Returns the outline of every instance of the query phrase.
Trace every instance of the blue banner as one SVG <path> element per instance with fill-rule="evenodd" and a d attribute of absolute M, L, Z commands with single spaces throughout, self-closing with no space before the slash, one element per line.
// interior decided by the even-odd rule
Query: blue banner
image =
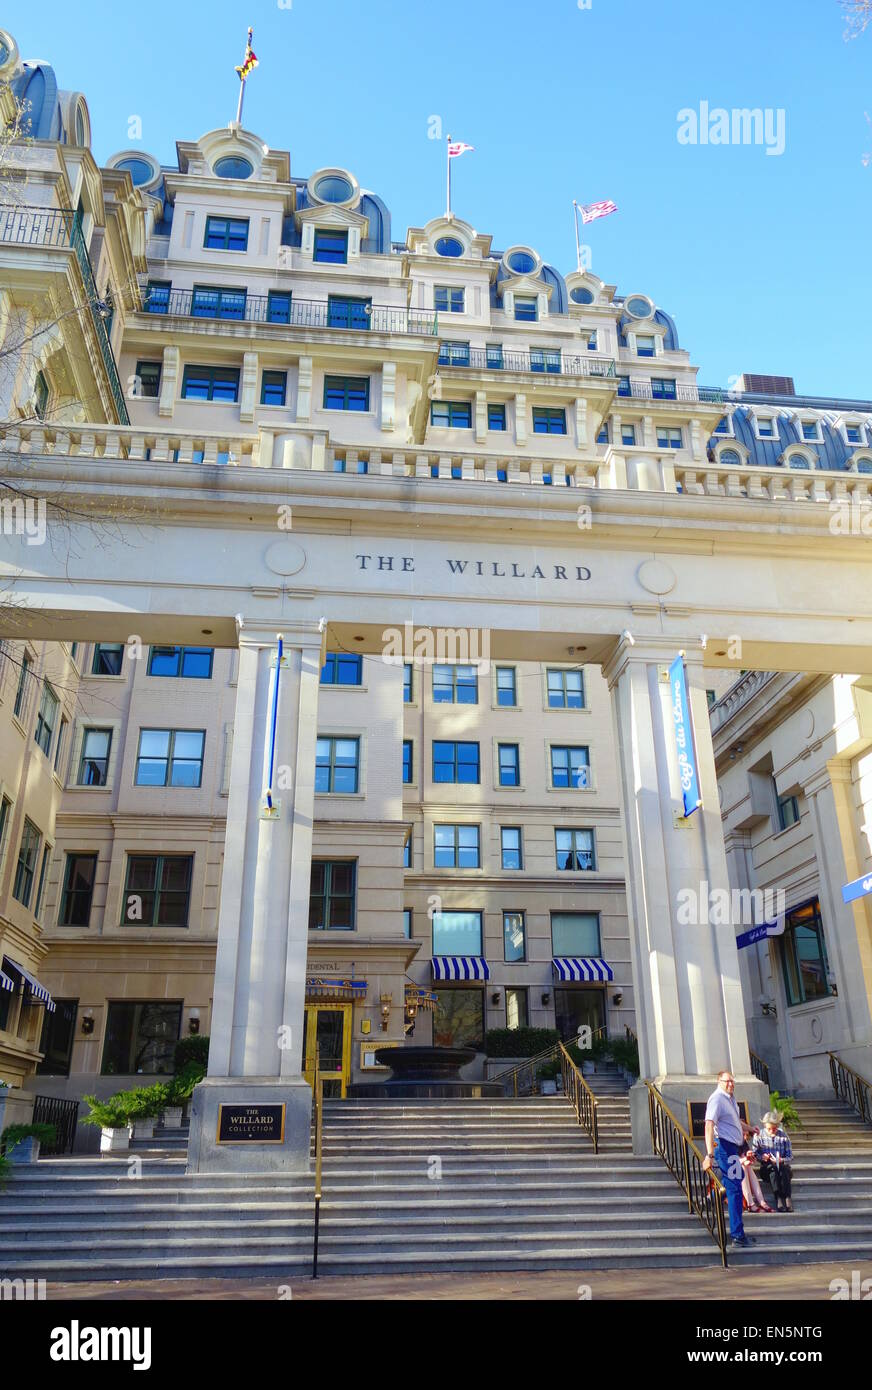
<path fill-rule="evenodd" d="M 701 805 L 696 758 L 685 668 L 683 657 L 679 655 L 669 667 L 671 699 L 678 759 L 680 781 L 685 818 Z"/>
<path fill-rule="evenodd" d="M 872 893 L 872 875 L 867 875 L 852 881 L 842 887 L 842 892 L 843 901 L 847 903 Z"/>

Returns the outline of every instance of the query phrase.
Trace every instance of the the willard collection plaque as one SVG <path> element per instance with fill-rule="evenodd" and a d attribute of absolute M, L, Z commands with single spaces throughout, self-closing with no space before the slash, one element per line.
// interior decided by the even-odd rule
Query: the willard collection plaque
<path fill-rule="evenodd" d="M 219 1104 L 217 1143 L 227 1142 L 246 1143 L 252 1142 L 267 1143 L 281 1143 L 284 1139 L 285 1117 L 285 1104 Z"/>

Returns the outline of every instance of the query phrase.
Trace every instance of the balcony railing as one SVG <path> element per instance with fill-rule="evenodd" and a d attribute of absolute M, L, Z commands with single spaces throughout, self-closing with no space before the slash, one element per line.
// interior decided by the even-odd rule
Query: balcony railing
<path fill-rule="evenodd" d="M 143 310 L 149 314 L 214 321 L 258 323 L 279 327 L 327 329 L 425 336 L 434 337 L 437 332 L 437 317 L 435 313 L 396 306 L 384 306 L 356 300 L 318 301 L 299 299 L 286 292 L 263 296 L 216 287 L 210 291 L 171 289 L 153 286 L 142 290 Z"/>
<path fill-rule="evenodd" d="M 74 251 L 84 284 L 85 297 L 103 361 L 120 424 L 129 425 L 129 418 L 121 385 L 104 318 L 104 307 L 98 293 L 87 249 L 82 235 L 79 217 L 69 209 L 49 209 L 21 205 L 0 209 L 0 243 L 8 245 L 70 249 Z"/>
<path fill-rule="evenodd" d="M 593 378 L 615 378 L 615 361 L 604 357 L 574 355 L 568 356 L 559 352 L 543 349 L 540 353 L 471 348 L 465 351 L 451 350 L 444 344 L 440 352 L 439 365 L 445 368 L 472 369 L 496 373 L 500 372 L 533 373 L 540 375 L 568 375 Z"/>
<path fill-rule="evenodd" d="M 670 386 L 665 389 L 655 381 L 631 379 L 621 381 L 617 394 L 617 403 L 622 399 L 640 399 L 665 403 L 672 401 L 723 404 L 727 399 L 727 392 L 721 388 L 709 388 L 698 386 L 694 383 L 677 383 L 674 388 Z"/>

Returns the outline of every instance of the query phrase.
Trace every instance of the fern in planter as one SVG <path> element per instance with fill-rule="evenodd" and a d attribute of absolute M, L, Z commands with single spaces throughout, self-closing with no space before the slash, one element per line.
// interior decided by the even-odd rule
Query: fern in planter
<path fill-rule="evenodd" d="M 169 1089 L 168 1085 L 159 1082 L 147 1087 L 140 1087 L 119 1094 L 119 1099 L 125 1112 L 127 1123 L 156 1118 L 168 1103 Z"/>
<path fill-rule="evenodd" d="M 125 1093 L 120 1093 L 101 1101 L 94 1096 L 86 1095 L 82 1098 L 90 1107 L 89 1113 L 81 1118 L 81 1123 L 96 1125 L 103 1129 L 111 1129 L 126 1128 L 128 1124 L 127 1112 L 124 1105 Z"/>
<path fill-rule="evenodd" d="M 17 1123 L 6 1127 L 0 1136 L 0 1146 L 7 1154 L 22 1140 L 29 1138 L 37 1139 L 41 1144 L 54 1143 L 56 1136 L 56 1129 L 54 1125 L 46 1123 L 26 1124 Z"/>
<path fill-rule="evenodd" d="M 175 1107 L 180 1107 L 190 1099 L 196 1086 L 206 1075 L 205 1067 L 196 1061 L 191 1060 L 185 1065 L 170 1082 L 166 1088 L 168 1094 L 166 1104 Z"/>
<path fill-rule="evenodd" d="M 787 1129 L 796 1129 L 801 1127 L 801 1122 L 794 1097 L 783 1096 L 777 1091 L 772 1091 L 769 1099 L 770 1109 L 779 1111 L 782 1115 L 782 1124 Z"/>

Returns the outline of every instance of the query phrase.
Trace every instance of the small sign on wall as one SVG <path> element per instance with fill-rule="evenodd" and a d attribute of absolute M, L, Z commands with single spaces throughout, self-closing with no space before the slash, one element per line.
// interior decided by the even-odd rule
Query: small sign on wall
<path fill-rule="evenodd" d="M 361 1043 L 360 1056 L 360 1064 L 361 1070 L 390 1070 L 384 1064 L 375 1061 L 375 1053 L 383 1048 L 403 1046 L 400 1042 L 375 1042 L 371 1043 Z"/>
<path fill-rule="evenodd" d="M 252 1104 L 219 1104 L 217 1143 L 282 1143 L 284 1139 L 285 1117 L 285 1103 L 264 1105 Z"/>

